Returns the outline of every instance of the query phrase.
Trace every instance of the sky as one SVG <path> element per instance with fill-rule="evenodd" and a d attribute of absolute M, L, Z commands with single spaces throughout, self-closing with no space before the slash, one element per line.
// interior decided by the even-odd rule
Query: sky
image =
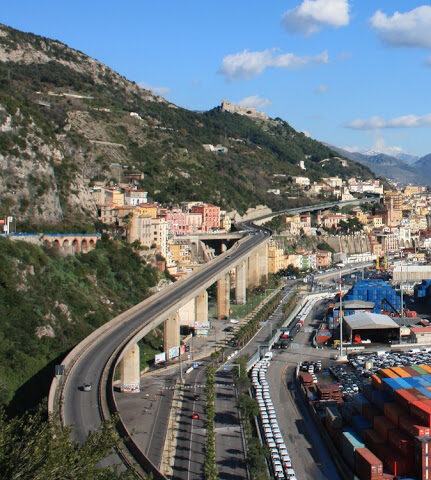
<path fill-rule="evenodd" d="M 123 2 L 108 0 L 75 1 L 55 0 L 0 0 L 0 22 L 18 29 L 56 39 L 101 61 L 131 80 L 162 95 L 175 104 L 194 110 L 208 110 L 220 104 L 222 99 L 247 106 L 253 106 L 273 117 L 281 117 L 296 129 L 324 142 L 355 151 L 379 151 L 390 154 L 409 153 L 421 156 L 431 152 L 431 2 L 412 0 L 250 0 L 163 1 L 131 0 Z"/>

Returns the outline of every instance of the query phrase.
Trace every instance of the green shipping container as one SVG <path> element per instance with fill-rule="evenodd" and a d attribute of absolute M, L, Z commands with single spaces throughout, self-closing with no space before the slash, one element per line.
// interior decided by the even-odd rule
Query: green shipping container
<path fill-rule="evenodd" d="M 421 375 L 426 375 L 430 372 L 428 372 L 419 366 L 417 365 L 410 365 L 410 369 L 411 368 L 417 372 Z"/>

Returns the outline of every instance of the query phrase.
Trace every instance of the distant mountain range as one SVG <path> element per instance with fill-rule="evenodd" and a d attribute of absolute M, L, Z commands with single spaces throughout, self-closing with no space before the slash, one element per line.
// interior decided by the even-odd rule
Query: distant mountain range
<path fill-rule="evenodd" d="M 374 152 L 361 153 L 357 152 L 351 152 L 338 147 L 331 146 L 332 149 L 349 159 L 360 163 L 370 168 L 376 175 L 385 177 L 389 180 L 402 184 L 407 184 L 411 183 L 425 186 L 431 184 L 431 153 L 423 157 L 418 157 L 408 154 L 400 154 L 393 156 L 382 153 Z"/>

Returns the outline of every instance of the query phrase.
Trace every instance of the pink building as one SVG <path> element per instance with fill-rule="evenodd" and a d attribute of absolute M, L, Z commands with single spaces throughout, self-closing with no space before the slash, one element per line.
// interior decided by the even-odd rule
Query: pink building
<path fill-rule="evenodd" d="M 199 205 L 193 206 L 191 212 L 194 213 L 198 213 L 202 215 L 202 230 L 207 231 L 220 228 L 220 207 L 210 204 L 203 204 Z"/>
<path fill-rule="evenodd" d="M 202 215 L 198 213 L 190 213 L 184 212 L 180 209 L 174 209 L 170 210 L 166 210 L 165 214 L 163 215 L 169 225 L 169 229 L 172 235 L 178 236 L 181 235 L 188 235 L 193 233 L 201 229 L 202 225 Z"/>

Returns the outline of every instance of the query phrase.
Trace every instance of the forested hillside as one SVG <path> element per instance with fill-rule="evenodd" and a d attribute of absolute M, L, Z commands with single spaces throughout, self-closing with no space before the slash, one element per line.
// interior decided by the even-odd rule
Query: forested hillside
<path fill-rule="evenodd" d="M 52 378 L 55 359 L 62 356 L 72 347 L 95 329 L 126 309 L 138 303 L 149 294 L 149 289 L 158 283 L 161 273 L 148 266 L 131 245 L 105 239 L 99 242 L 96 249 L 86 254 L 63 257 L 55 250 L 46 250 L 28 243 L 0 238 L 0 403 L 7 404 L 12 401 L 12 407 L 31 406 L 47 393 L 47 387 Z"/>
<path fill-rule="evenodd" d="M 204 113 L 193 112 L 176 106 L 129 81 L 99 62 L 58 42 L 0 25 L 0 216 L 11 213 L 21 221 L 67 223 L 87 222 L 95 217 L 96 211 L 90 192 L 95 181 L 118 181 L 118 176 L 113 173 L 113 164 L 121 165 L 124 172 L 141 172 L 145 175 L 140 186 L 147 190 L 154 200 L 169 202 L 199 199 L 216 203 L 227 209 L 235 208 L 242 212 L 251 206 L 264 203 L 276 209 L 300 201 L 301 193 L 294 190 L 290 182 L 290 175 L 305 174 L 314 180 L 333 175 L 368 178 L 373 175 L 368 168 L 350 160 L 345 165 L 330 148 L 297 132 L 283 119 L 256 119 L 221 111 L 220 107 Z M 206 151 L 202 144 L 222 145 L 228 149 L 225 153 Z M 279 197 L 266 191 L 278 187 L 282 193 Z M 305 162 L 306 173 L 298 167 L 301 160 Z"/>

